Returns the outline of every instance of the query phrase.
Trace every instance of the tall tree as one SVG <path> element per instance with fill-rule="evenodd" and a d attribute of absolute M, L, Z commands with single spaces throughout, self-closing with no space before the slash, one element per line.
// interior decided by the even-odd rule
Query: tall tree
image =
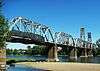
<path fill-rule="evenodd" d="M 7 38 L 8 40 L 8 36 L 9 30 L 8 23 L 2 15 L 0 15 L 0 47 L 5 47 L 6 43 Z"/>
<path fill-rule="evenodd" d="M 9 29 L 8 22 L 3 15 L 2 10 L 2 6 L 3 2 L 2 1 L 4 0 L 0 0 L 0 48 L 2 48 L 6 46 L 6 41 L 8 38 Z"/>
<path fill-rule="evenodd" d="M 8 32 L 9 29 L 8 24 L 8 23 L 4 16 L 3 15 L 2 10 L 3 0 L 0 0 L 0 64 L 2 62 L 5 66 L 6 62 L 6 58 L 5 60 L 6 55 L 6 51 L 5 46 L 6 48 L 6 42 L 9 30 Z"/>

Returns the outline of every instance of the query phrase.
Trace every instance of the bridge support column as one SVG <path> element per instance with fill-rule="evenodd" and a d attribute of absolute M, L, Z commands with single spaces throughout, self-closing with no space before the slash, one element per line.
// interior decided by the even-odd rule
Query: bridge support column
<path fill-rule="evenodd" d="M 81 56 L 79 57 L 88 57 L 87 52 L 87 48 L 83 48 L 81 52 Z"/>
<path fill-rule="evenodd" d="M 78 49 L 74 48 L 70 51 L 70 57 L 69 55 L 70 61 L 77 61 L 77 50 Z"/>
<path fill-rule="evenodd" d="M 82 48 L 81 50 L 81 54 L 80 58 L 81 62 L 87 63 L 88 61 L 87 48 Z"/>
<path fill-rule="evenodd" d="M 93 57 L 93 53 L 92 49 L 89 49 L 88 52 L 88 57 Z"/>
<path fill-rule="evenodd" d="M 48 61 L 52 61 L 51 62 L 55 61 L 59 61 L 57 54 L 57 48 L 56 47 L 52 47 L 49 49 L 48 56 Z"/>

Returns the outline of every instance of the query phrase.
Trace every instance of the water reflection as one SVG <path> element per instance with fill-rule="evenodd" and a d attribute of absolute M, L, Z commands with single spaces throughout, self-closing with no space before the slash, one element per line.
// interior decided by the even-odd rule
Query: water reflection
<path fill-rule="evenodd" d="M 95 63 L 94 60 L 95 60 L 94 57 L 80 57 L 79 60 L 79 62 L 84 63 Z"/>
<path fill-rule="evenodd" d="M 44 71 L 44 70 L 33 68 L 22 65 L 18 64 L 16 65 L 14 66 L 16 67 L 10 67 L 6 70 L 9 71 Z"/>
<path fill-rule="evenodd" d="M 89 62 L 88 61 L 88 57 L 80 57 L 80 62 L 85 63 Z M 90 60 L 90 62 L 91 62 L 91 61 Z"/>
<path fill-rule="evenodd" d="M 76 58 L 74 61 L 73 57 L 71 60 L 68 56 L 59 56 L 60 63 L 61 62 L 70 62 L 68 61 L 74 62 L 87 63 L 100 63 L 100 56 L 94 57 L 78 57 L 76 61 Z M 11 67 L 8 69 L 6 70 L 9 71 L 43 71 L 45 70 L 37 69 L 33 68 L 21 65 L 17 65 L 19 64 L 15 65 L 15 67 Z M 12 56 L 9 57 L 8 55 L 8 58 L 14 58 L 27 59 L 39 59 L 37 60 L 41 59 L 39 60 L 43 59 L 47 59 L 47 56 L 30 56 L 32 57 L 26 56 L 21 57 L 23 56 L 16 56 L 10 57 Z M 46 71 L 48 71 L 47 69 Z"/>
<path fill-rule="evenodd" d="M 73 59 L 72 57 L 72 59 L 67 56 L 60 56 L 58 57 L 61 63 L 62 62 L 74 62 L 87 63 L 100 63 L 100 56 L 92 57 L 79 57 L 76 59 L 77 58 Z M 7 58 L 12 58 L 16 59 L 14 58 L 21 60 L 31 60 L 29 59 L 34 60 L 38 60 L 36 61 L 42 60 L 46 60 L 47 58 L 47 56 L 7 56 Z"/>

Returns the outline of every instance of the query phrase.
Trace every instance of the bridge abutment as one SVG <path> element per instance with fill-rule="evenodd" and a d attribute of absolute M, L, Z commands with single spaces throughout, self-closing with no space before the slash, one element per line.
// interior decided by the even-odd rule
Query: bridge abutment
<path fill-rule="evenodd" d="M 70 61 L 77 61 L 77 50 L 78 49 L 75 48 L 71 49 L 69 59 L 70 57 Z"/>
<path fill-rule="evenodd" d="M 50 49 L 49 47 L 48 56 L 48 61 L 53 62 L 59 61 L 57 53 L 57 47 L 51 47 Z"/>

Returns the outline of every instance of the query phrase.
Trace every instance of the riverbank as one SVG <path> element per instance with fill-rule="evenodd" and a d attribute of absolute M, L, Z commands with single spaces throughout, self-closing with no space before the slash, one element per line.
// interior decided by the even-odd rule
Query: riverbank
<path fill-rule="evenodd" d="M 25 65 L 30 67 L 42 69 L 46 70 L 55 71 L 100 71 L 100 64 L 96 64 L 86 63 L 73 63 L 59 62 L 21 62 L 16 64 L 20 64 Z"/>

